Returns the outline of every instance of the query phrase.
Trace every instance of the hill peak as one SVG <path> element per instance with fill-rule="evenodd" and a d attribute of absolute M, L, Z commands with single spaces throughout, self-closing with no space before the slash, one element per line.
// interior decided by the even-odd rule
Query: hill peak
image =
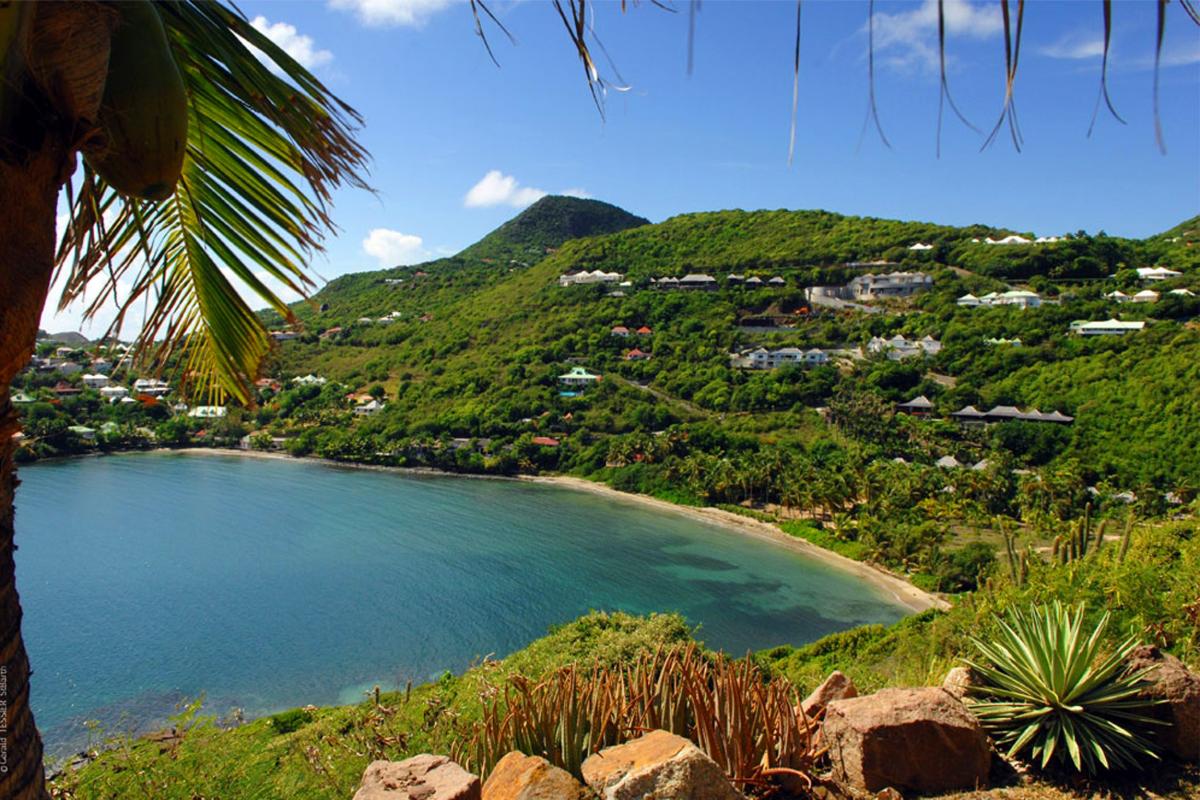
<path fill-rule="evenodd" d="M 540 199 L 460 254 L 467 257 L 492 255 L 493 251 L 517 247 L 533 249 L 555 248 L 572 239 L 612 233 L 649 224 L 649 220 L 602 201 L 591 199 L 557 195 L 549 195 Z"/>

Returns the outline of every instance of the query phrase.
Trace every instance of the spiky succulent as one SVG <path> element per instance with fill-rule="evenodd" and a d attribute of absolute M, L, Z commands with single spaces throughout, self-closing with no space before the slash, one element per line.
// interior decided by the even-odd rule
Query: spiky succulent
<path fill-rule="evenodd" d="M 1057 601 L 1049 606 L 1032 606 L 1028 612 L 1011 609 L 993 641 L 972 640 L 982 659 L 965 661 L 982 679 L 966 703 L 1012 758 L 1028 751 L 1032 761 L 1044 768 L 1054 760 L 1087 774 L 1134 767 L 1147 760 L 1159 759 L 1146 734 L 1158 722 L 1144 713 L 1155 703 L 1142 695 L 1144 673 L 1129 673 L 1125 660 L 1138 643 L 1131 637 L 1106 654 L 1103 635 L 1111 617 L 1107 612 L 1090 633 L 1084 633 L 1084 606 L 1068 607 Z"/>

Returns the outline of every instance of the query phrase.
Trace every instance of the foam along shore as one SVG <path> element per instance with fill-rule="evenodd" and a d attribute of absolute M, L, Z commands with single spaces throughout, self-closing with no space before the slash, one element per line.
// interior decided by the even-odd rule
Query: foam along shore
<path fill-rule="evenodd" d="M 297 458 L 283 453 L 221 448 L 164 448 L 160 451 L 198 455 L 228 456 L 313 462 L 335 467 L 389 472 L 498 480 L 514 480 L 546 484 L 606 496 L 619 501 L 644 505 L 718 526 L 729 531 L 770 541 L 850 573 L 885 591 L 896 601 L 917 613 L 931 608 L 948 609 L 951 605 L 942 598 L 922 590 L 903 578 L 874 566 L 848 558 L 786 533 L 776 525 L 747 517 L 720 508 L 683 506 L 651 496 L 621 491 L 602 483 L 572 476 L 496 476 L 455 473 L 420 467 L 396 467 L 360 464 L 310 457 Z"/>

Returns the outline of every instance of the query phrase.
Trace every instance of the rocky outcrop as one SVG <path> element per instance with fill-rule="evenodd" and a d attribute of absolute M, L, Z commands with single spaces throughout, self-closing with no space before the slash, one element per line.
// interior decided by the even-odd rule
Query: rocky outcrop
<path fill-rule="evenodd" d="M 471 774 L 445 756 L 422 754 L 399 762 L 379 761 L 372 762 L 365 771 L 359 788 L 352 800 L 481 800 L 481 787 L 479 778 Z"/>
<path fill-rule="evenodd" d="M 1132 652 L 1127 663 L 1131 672 L 1145 672 L 1146 688 L 1143 694 L 1148 698 L 1159 700 L 1161 704 L 1150 709 L 1149 714 L 1155 714 L 1169 725 L 1155 732 L 1155 741 L 1165 751 L 1184 761 L 1200 762 L 1200 675 L 1189 671 L 1180 660 L 1152 646 L 1140 646 Z"/>
<path fill-rule="evenodd" d="M 889 787 L 923 793 L 936 793 L 981 787 L 986 783 L 991 760 L 989 740 L 978 722 L 959 700 L 941 687 L 911 689 L 886 689 L 869 696 L 833 701 L 828 705 L 822 734 L 829 751 L 835 779 L 855 789 L 877 792 Z"/>
<path fill-rule="evenodd" d="M 657 800 L 742 800 L 742 795 L 733 788 L 719 766 L 688 740 L 659 729 L 627 743 L 607 748 L 589 757 L 582 765 L 582 773 L 587 784 L 605 800 L 638 800 L 651 797 Z"/>
<path fill-rule="evenodd" d="M 590 796 L 584 788 L 570 773 L 549 763 L 546 759 L 514 751 L 505 755 L 498 763 L 482 787 L 482 800 L 584 800 Z"/>
<path fill-rule="evenodd" d="M 839 670 L 835 670 L 815 689 L 801 703 L 801 709 L 807 717 L 812 718 L 820 714 L 830 702 L 836 700 L 853 698 L 858 696 L 857 689 L 852 680 Z"/>
<path fill-rule="evenodd" d="M 980 684 L 978 676 L 970 669 L 966 667 L 955 667 L 948 672 L 943 681 L 942 688 L 961 701 L 970 692 L 972 688 Z"/>

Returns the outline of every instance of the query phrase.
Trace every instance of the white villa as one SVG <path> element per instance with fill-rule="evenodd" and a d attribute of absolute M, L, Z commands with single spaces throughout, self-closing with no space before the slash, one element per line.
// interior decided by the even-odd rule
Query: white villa
<path fill-rule="evenodd" d="M 919 242 L 915 243 L 908 248 L 911 251 L 928 251 L 933 249 L 935 247 L 931 244 Z"/>
<path fill-rule="evenodd" d="M 1115 319 L 1110 319 L 1105 321 L 1080 321 L 1072 322 L 1070 328 L 1071 332 L 1081 335 L 1123 335 L 1130 332 L 1143 330 L 1146 323 L 1142 321 L 1123 321 Z"/>
<path fill-rule="evenodd" d="M 368 402 L 357 405 L 354 409 L 354 414 L 361 416 L 371 416 L 384 408 L 387 405 L 375 399 L 372 399 Z"/>
<path fill-rule="evenodd" d="M 995 239 L 988 237 L 984 239 L 984 243 L 990 245 L 1023 245 L 1032 243 L 1034 241 L 1019 235 L 1013 234 L 999 239 Z"/>
<path fill-rule="evenodd" d="M 885 274 L 868 274 L 856 277 L 846 285 L 857 299 L 873 299 L 891 297 L 905 297 L 930 288 L 934 284 L 931 276 L 922 272 L 894 272 Z"/>
<path fill-rule="evenodd" d="M 302 334 L 300 332 L 291 330 L 278 330 L 269 332 L 272 339 L 279 342 L 288 341 L 300 338 Z"/>
<path fill-rule="evenodd" d="M 619 283 L 624 277 L 621 273 L 607 272 L 598 269 L 591 271 L 583 271 L 565 274 L 559 277 L 559 287 L 565 287 L 575 285 L 580 285 L 602 283 Z"/>
<path fill-rule="evenodd" d="M 291 382 L 301 385 L 323 385 L 327 382 L 326 378 L 311 374 L 311 373 L 305 376 L 298 376 L 293 378 Z"/>
<path fill-rule="evenodd" d="M 1120 303 L 1129 302 L 1130 296 L 1117 289 L 1104 295 L 1105 298 Z"/>
<path fill-rule="evenodd" d="M 84 385 L 90 388 L 99 389 L 106 387 L 110 381 L 107 375 L 97 373 L 93 374 L 85 374 L 81 377 Z"/>
<path fill-rule="evenodd" d="M 129 397 L 129 390 L 123 386 L 114 385 L 104 387 L 100 389 L 100 395 L 111 403 Z"/>
<path fill-rule="evenodd" d="M 1178 296 L 1194 297 L 1195 293 L 1190 290 L 1186 288 L 1181 288 L 1177 289 L 1169 290 L 1168 294 Z"/>
<path fill-rule="evenodd" d="M 717 280 L 712 276 L 705 274 L 688 274 L 678 281 L 678 288 L 683 289 L 694 289 L 709 290 L 718 288 Z"/>
<path fill-rule="evenodd" d="M 995 306 L 1002 306 L 1006 305 L 1015 306 L 1022 309 L 1039 307 L 1042 303 L 1042 298 L 1037 293 L 1024 290 L 1012 290 L 1002 293 L 991 292 L 981 297 L 977 297 L 972 294 L 968 294 L 958 298 L 957 305 L 964 307 Z"/>
<path fill-rule="evenodd" d="M 189 410 L 188 416 L 192 418 L 206 419 L 223 418 L 227 415 L 227 408 L 223 406 L 195 406 Z"/>
<path fill-rule="evenodd" d="M 1132 302 L 1139 303 L 1153 303 L 1158 301 L 1160 297 L 1159 293 L 1148 289 L 1137 292 L 1131 299 Z"/>
<path fill-rule="evenodd" d="M 731 354 L 731 365 L 742 368 L 770 370 L 789 365 L 795 365 L 809 368 L 823 365 L 829 363 L 829 354 L 815 347 L 806 351 L 795 347 L 787 347 L 774 350 L 759 347 L 747 352 Z"/>
<path fill-rule="evenodd" d="M 867 345 L 867 352 L 874 354 L 885 353 L 890 360 L 898 361 L 918 356 L 929 357 L 936 355 L 942 348 L 941 343 L 928 335 L 919 340 L 909 340 L 899 334 L 889 339 L 883 339 L 879 337 L 873 337 Z"/>
<path fill-rule="evenodd" d="M 164 381 L 156 379 L 137 379 L 134 384 L 134 391 L 139 394 L 144 394 L 156 397 L 160 397 L 170 392 L 170 387 L 168 383 Z"/>
<path fill-rule="evenodd" d="M 602 379 L 600 375 L 589 372 L 586 368 L 578 366 L 572 368 L 566 373 L 558 376 L 559 382 L 567 386 L 578 387 L 584 387 L 592 385 L 598 382 Z"/>
<path fill-rule="evenodd" d="M 1147 281 L 1160 281 L 1181 276 L 1182 272 L 1177 271 L 1162 267 L 1157 267 L 1149 268 L 1143 267 L 1136 270 L 1140 279 Z"/>

